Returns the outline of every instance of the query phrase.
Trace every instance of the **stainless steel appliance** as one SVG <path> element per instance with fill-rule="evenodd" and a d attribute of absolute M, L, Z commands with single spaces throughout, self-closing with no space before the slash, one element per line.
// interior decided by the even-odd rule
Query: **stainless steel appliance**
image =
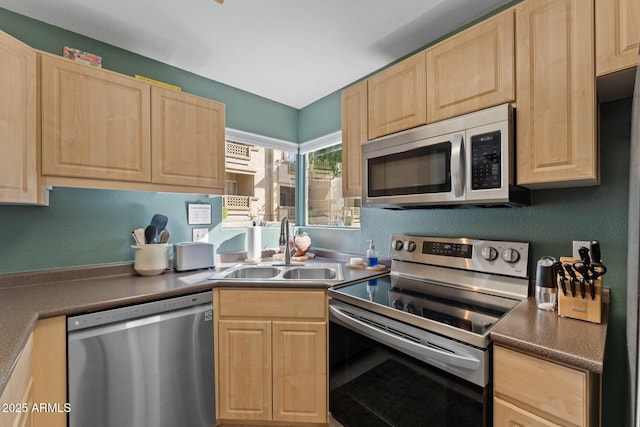
<path fill-rule="evenodd" d="M 423 426 L 490 426 L 491 395 L 489 334 L 494 324 L 529 295 L 528 263 L 529 243 L 399 235 L 392 235 L 390 251 L 392 262 L 390 273 L 372 280 L 339 286 L 329 290 L 330 335 L 330 411 L 335 418 L 347 427 L 363 425 Z"/>
<path fill-rule="evenodd" d="M 388 208 L 410 208 L 435 206 L 488 205 L 520 206 L 529 204 L 529 191 L 515 185 L 515 157 L 512 107 L 508 103 L 498 106 L 372 140 L 362 145 L 363 194 L 362 201 L 365 206 Z"/>
<path fill-rule="evenodd" d="M 171 427 L 179 426 L 210 427 L 215 424 L 212 291 L 99 312 L 68 317 L 68 365 L 70 414 L 69 427 L 107 427 L 140 426 Z"/>

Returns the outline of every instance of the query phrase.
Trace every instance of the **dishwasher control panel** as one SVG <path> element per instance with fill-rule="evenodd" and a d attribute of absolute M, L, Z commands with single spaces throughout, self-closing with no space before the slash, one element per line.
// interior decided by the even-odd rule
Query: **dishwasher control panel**
<path fill-rule="evenodd" d="M 80 330 L 103 325 L 146 317 L 169 312 L 193 306 L 207 304 L 212 305 L 212 291 L 202 293 L 187 295 L 161 300 L 149 302 L 144 302 L 134 305 L 68 317 L 67 322 L 67 331 L 73 331 Z M 212 312 L 205 316 L 205 320 L 212 320 Z"/>

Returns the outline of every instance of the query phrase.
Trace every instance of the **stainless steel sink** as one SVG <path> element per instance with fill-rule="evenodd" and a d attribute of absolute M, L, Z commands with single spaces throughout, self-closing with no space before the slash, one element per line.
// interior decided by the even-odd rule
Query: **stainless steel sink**
<path fill-rule="evenodd" d="M 310 267 L 306 268 L 302 267 L 292 268 L 286 271 L 283 275 L 283 279 L 291 279 L 314 280 L 331 280 L 337 278 L 337 272 L 335 269 L 326 267 Z"/>
<path fill-rule="evenodd" d="M 245 266 L 233 270 L 224 274 L 224 279 L 269 279 L 275 277 L 281 273 L 281 269 L 273 267 L 253 266 Z"/>
<path fill-rule="evenodd" d="M 209 280 L 229 281 L 238 282 L 263 282 L 267 283 L 284 282 L 338 282 L 344 280 L 342 265 L 338 263 L 317 263 L 312 263 L 287 265 L 280 263 L 266 263 L 254 265 L 242 264 L 235 265 L 229 269 L 208 277 Z"/>

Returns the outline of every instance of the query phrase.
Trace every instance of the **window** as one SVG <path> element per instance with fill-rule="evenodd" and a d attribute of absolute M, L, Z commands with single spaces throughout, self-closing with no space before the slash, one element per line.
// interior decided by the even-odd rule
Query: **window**
<path fill-rule="evenodd" d="M 249 226 L 253 222 L 266 224 L 279 222 L 283 216 L 288 216 L 291 224 L 295 224 L 296 153 L 258 146 L 241 142 L 227 141 L 226 146 L 225 171 L 225 194 L 223 198 L 223 226 Z"/>
<path fill-rule="evenodd" d="M 314 225 L 359 227 L 360 221 L 360 198 L 342 198 L 342 146 L 338 144 L 307 153 L 307 225 Z"/>

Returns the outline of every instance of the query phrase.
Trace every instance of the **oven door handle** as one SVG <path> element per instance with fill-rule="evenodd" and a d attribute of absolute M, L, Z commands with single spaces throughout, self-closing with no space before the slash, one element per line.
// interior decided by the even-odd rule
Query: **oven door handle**
<path fill-rule="evenodd" d="M 421 343 L 417 343 L 413 341 L 372 326 L 366 323 L 345 314 L 338 308 L 330 305 L 329 309 L 332 315 L 342 322 L 355 330 L 384 343 L 416 357 L 428 363 L 433 361 L 445 365 L 474 370 L 480 367 L 481 361 L 473 357 L 466 356 L 453 353 L 439 346 L 429 343 L 425 345 Z"/>
<path fill-rule="evenodd" d="M 453 187 L 454 195 L 456 198 L 464 196 L 464 185 L 465 187 L 464 178 L 464 153 L 463 138 L 462 134 L 455 134 L 451 141 L 452 146 L 451 161 L 451 176 Z"/>

